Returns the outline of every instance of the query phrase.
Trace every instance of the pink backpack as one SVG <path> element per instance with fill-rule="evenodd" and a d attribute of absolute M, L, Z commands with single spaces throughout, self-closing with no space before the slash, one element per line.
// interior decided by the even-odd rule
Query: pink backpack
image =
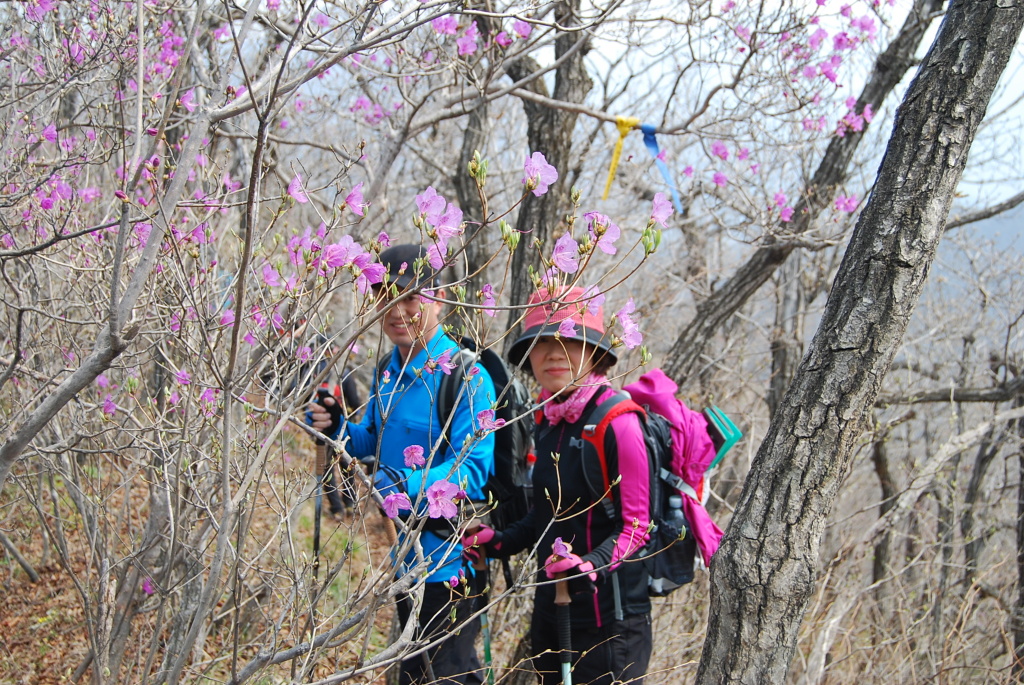
<path fill-rule="evenodd" d="M 703 413 L 692 410 L 676 397 L 678 386 L 661 369 L 655 368 L 641 376 L 639 380 L 623 388 L 634 402 L 646 410 L 661 415 L 669 423 L 672 441 L 670 474 L 661 473 L 662 478 L 682 496 L 683 510 L 705 564 L 709 564 L 719 545 L 723 532 L 711 518 L 704 505 L 705 474 L 738 439 L 738 434 L 730 439 L 726 448 L 717 448 L 709 432 L 709 420 Z M 712 423 L 712 433 L 716 429 Z"/>

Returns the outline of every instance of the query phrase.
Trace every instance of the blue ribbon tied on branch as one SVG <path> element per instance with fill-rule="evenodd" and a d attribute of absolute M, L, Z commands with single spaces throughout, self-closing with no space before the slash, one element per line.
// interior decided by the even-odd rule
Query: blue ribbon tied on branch
<path fill-rule="evenodd" d="M 685 212 L 679 196 L 678 190 L 673 181 L 670 173 L 664 161 L 659 157 L 660 151 L 658 143 L 655 135 L 656 129 L 652 124 L 644 124 L 639 127 L 643 134 L 644 144 L 653 156 L 655 163 L 669 188 L 672 196 L 673 204 L 677 212 L 681 215 Z"/>

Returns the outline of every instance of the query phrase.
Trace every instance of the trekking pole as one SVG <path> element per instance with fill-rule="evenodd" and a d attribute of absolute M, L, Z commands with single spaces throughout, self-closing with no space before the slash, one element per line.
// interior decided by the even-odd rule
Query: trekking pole
<path fill-rule="evenodd" d="M 481 613 L 480 618 L 484 649 L 484 662 L 488 685 L 495 685 L 492 655 L 492 642 L 487 609 L 488 597 L 485 584 L 484 590 L 481 594 L 481 600 L 484 604 L 484 609 Z M 473 568 L 478 573 L 489 574 L 489 566 L 485 548 L 480 545 L 477 559 L 471 563 Z M 469 533 L 475 533 L 479 528 L 478 521 L 474 520 L 470 524 Z"/>
<path fill-rule="evenodd" d="M 561 664 L 562 681 L 563 685 L 572 685 L 571 672 L 571 632 L 570 609 L 571 598 L 568 587 L 568 582 L 565 578 L 566 574 L 562 572 L 555 575 L 557 580 L 555 588 L 555 604 Z"/>
<path fill-rule="evenodd" d="M 325 473 L 329 448 L 325 442 L 318 439 L 316 443 L 315 469 L 316 483 L 314 506 L 313 560 L 312 567 L 314 584 L 318 579 L 322 508 Z"/>

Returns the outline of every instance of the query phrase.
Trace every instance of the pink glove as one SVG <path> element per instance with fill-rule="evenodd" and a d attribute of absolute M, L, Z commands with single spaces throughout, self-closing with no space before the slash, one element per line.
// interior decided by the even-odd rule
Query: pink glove
<path fill-rule="evenodd" d="M 597 574 L 594 570 L 593 564 L 589 561 L 584 561 L 576 554 L 570 552 L 565 556 L 554 554 L 550 555 L 545 562 L 545 571 L 548 578 L 553 579 L 560 573 L 564 573 L 575 570 L 574 574 L 586 574 L 592 582 L 596 582 L 597 578 Z"/>
<path fill-rule="evenodd" d="M 486 551 L 492 554 L 501 549 L 501 534 L 487 525 L 482 524 L 472 532 L 467 531 L 460 540 L 463 546 L 463 557 L 473 563 L 479 562 L 481 558 L 480 546 Z"/>

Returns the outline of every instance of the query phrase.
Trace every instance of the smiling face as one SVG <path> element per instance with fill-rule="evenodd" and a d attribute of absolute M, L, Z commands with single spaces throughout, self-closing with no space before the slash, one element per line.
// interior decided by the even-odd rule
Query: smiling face
<path fill-rule="evenodd" d="M 564 390 L 569 394 L 577 387 L 576 383 L 584 381 L 594 368 L 593 354 L 596 348 L 587 346 L 581 341 L 562 338 L 546 337 L 537 340 L 528 357 L 533 375 L 544 389 L 554 394 Z"/>
<path fill-rule="evenodd" d="M 403 359 L 408 359 L 422 348 L 433 337 L 439 325 L 439 319 L 443 303 L 414 294 L 402 297 L 395 301 L 382 298 L 378 301 L 378 311 L 385 310 L 382 321 L 383 330 L 388 339 L 399 348 L 399 352 Z M 443 292 L 438 292 L 438 297 L 443 297 Z"/>

